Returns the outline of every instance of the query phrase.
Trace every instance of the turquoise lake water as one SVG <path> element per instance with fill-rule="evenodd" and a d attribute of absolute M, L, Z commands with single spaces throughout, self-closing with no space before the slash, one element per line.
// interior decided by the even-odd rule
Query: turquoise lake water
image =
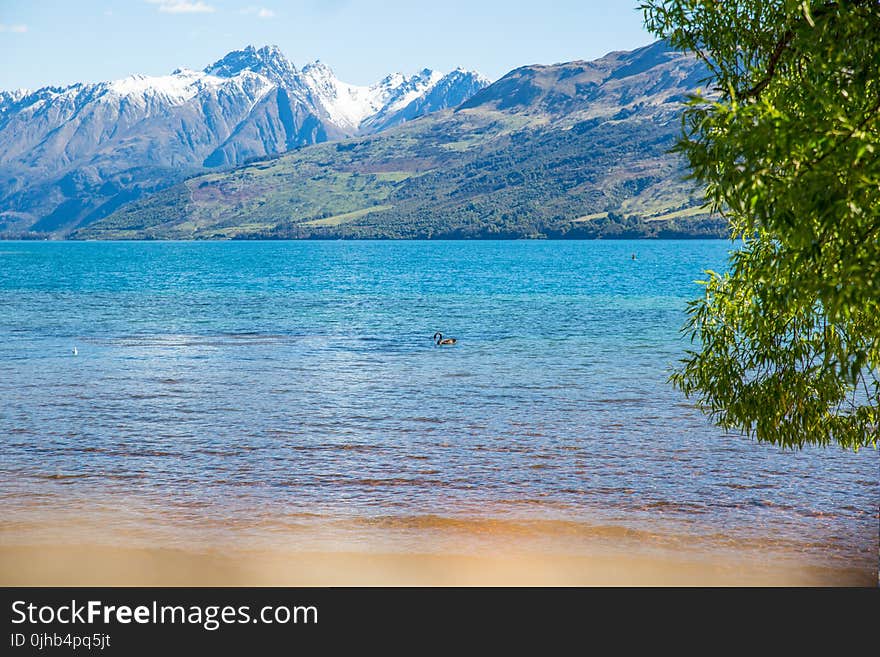
<path fill-rule="evenodd" d="M 296 514 L 369 519 L 474 516 L 563 519 L 639 528 L 671 523 L 692 532 L 734 539 L 788 541 L 808 552 L 877 566 L 878 453 L 870 449 L 854 455 L 835 448 L 786 451 L 719 431 L 665 382 L 687 345 L 679 335 L 685 302 L 700 293 L 696 283 L 704 269 L 723 269 L 729 243 L 718 241 L 404 242 L 0 243 L 0 492 L 9 518 L 35 501 L 60 511 L 82 499 L 135 497 L 168 512 L 189 508 L 218 522 Z M 452 348 L 436 348 L 430 338 L 437 330 L 460 341 Z"/>

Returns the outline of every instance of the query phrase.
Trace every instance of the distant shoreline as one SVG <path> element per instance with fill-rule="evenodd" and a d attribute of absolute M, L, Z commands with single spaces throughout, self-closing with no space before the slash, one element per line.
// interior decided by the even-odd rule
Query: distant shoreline
<path fill-rule="evenodd" d="M 126 243 L 149 242 L 183 243 L 198 242 L 370 242 L 510 242 L 514 241 L 535 242 L 612 241 L 616 242 L 629 241 L 649 242 L 694 241 L 733 241 L 728 237 L 695 235 L 691 236 L 657 237 L 633 237 L 629 236 L 601 237 L 446 237 L 433 238 L 417 237 L 412 238 L 362 237 L 323 237 L 313 236 L 300 238 L 278 237 L 280 238 L 254 237 L 178 239 L 144 238 L 81 239 L 75 238 L 59 238 L 40 236 L 20 236 L 0 237 L 0 242 L 59 242 L 82 243 Z"/>

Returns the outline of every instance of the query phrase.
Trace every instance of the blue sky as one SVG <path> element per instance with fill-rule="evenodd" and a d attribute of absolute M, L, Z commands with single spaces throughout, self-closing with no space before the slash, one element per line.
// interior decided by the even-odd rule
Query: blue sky
<path fill-rule="evenodd" d="M 33 88 L 45 85 L 121 78 L 132 73 L 165 74 L 178 67 L 203 68 L 227 52 L 248 45 L 277 44 L 298 67 L 319 58 L 334 69 L 339 78 L 355 84 L 369 84 L 394 71 L 410 73 L 425 67 L 446 71 L 459 66 L 479 70 L 494 80 L 518 65 L 596 58 L 612 50 L 628 50 L 653 41 L 643 27 L 636 0 L 547 0 L 543 1 L 449 0 L 427 2 L 392 0 L 299 0 L 293 1 L 245 0 L 0 0 L 0 89 Z"/>

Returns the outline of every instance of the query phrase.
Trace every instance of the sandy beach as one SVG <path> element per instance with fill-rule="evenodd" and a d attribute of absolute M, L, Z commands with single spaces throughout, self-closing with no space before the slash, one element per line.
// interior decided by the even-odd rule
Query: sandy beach
<path fill-rule="evenodd" d="M 288 519 L 268 518 L 245 525 L 229 520 L 213 523 L 193 515 L 149 512 L 132 500 L 126 508 L 97 504 L 62 514 L 39 505 L 22 508 L 0 524 L 0 586 L 594 586 L 684 586 L 695 585 L 748 586 L 875 586 L 878 572 L 868 559 L 819 558 L 806 552 L 803 545 L 770 540 L 712 540 L 677 531 L 674 525 L 637 529 L 591 523 L 541 519 L 508 519 L 497 517 L 438 517 L 351 519 L 320 517 Z"/>
<path fill-rule="evenodd" d="M 435 586 L 630 586 L 687 586 L 691 585 L 750 586 L 862 586 L 875 584 L 870 575 L 857 569 L 787 566 L 770 568 L 740 563 L 714 561 L 706 555 L 679 558 L 635 556 L 501 555 L 408 554 L 333 552 L 318 553 L 227 551 L 190 551 L 177 549 L 112 547 L 93 545 L 0 546 L 0 584 L 8 586 Z"/>

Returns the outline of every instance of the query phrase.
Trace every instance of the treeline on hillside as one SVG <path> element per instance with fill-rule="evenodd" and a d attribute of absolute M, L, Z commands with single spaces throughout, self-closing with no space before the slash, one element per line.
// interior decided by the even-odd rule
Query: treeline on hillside
<path fill-rule="evenodd" d="M 390 230 L 388 226 L 378 225 L 306 226 L 294 224 L 281 225 L 271 230 L 234 236 L 233 239 L 446 239 L 602 239 L 707 239 L 726 238 L 730 235 L 727 223 L 722 217 L 702 217 L 683 220 L 645 220 L 632 215 L 626 216 L 609 213 L 608 217 L 578 222 L 570 222 L 552 227 L 526 224 L 521 220 L 472 222 L 447 230 L 428 230 L 420 233 L 403 224 L 399 230 Z"/>

